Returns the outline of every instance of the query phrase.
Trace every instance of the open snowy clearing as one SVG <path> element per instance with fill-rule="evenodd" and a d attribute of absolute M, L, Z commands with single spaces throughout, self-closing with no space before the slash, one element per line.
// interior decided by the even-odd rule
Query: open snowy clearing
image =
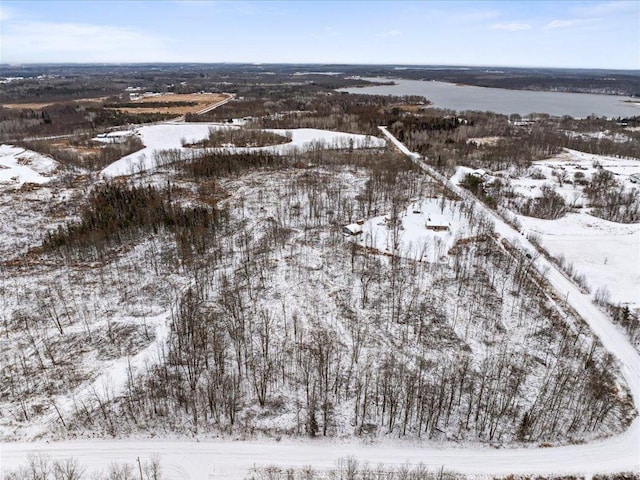
<path fill-rule="evenodd" d="M 527 198 L 542 197 L 542 186 L 547 185 L 552 186 L 554 191 L 562 196 L 567 204 L 577 207 L 584 207 L 587 203 L 583 191 L 583 184 L 591 180 L 593 174 L 602 169 L 610 171 L 619 182 L 627 189 L 639 188 L 630 179 L 631 175 L 640 173 L 640 160 L 629 158 L 619 158 L 585 153 L 569 149 L 565 149 L 563 153 L 548 159 L 533 162 L 531 167 L 524 171 L 513 170 L 489 173 L 483 179 L 488 185 L 497 178 L 507 182 L 515 194 Z M 471 168 L 463 167 L 458 167 L 455 174 L 451 177 L 450 182 L 460 183 L 466 175 L 475 171 Z"/>
<path fill-rule="evenodd" d="M 167 123 L 163 124 L 142 127 L 136 130 L 146 148 L 120 159 L 108 166 L 101 172 L 104 177 L 109 178 L 128 175 L 152 169 L 156 166 L 155 157 L 156 153 L 163 150 L 176 150 L 197 155 L 207 150 L 183 147 L 183 143 L 195 143 L 208 137 L 210 129 L 237 128 L 215 123 Z M 277 129 L 270 129 L 266 131 L 278 134 L 291 133 L 291 142 L 285 144 L 263 147 L 222 149 L 226 151 L 241 152 L 262 150 L 278 154 L 286 153 L 296 150 L 306 150 L 318 145 L 323 145 L 329 148 L 334 147 L 349 148 L 365 148 L 382 147 L 386 144 L 382 139 L 371 136 L 315 129 L 295 129 L 291 130 Z"/>
<path fill-rule="evenodd" d="M 591 139 L 607 139 L 619 143 L 630 141 L 630 137 L 624 134 L 620 133 L 613 132 L 606 130 L 607 131 L 587 132 L 579 132 L 567 131 L 565 132 L 568 136 L 576 138 Z"/>
<path fill-rule="evenodd" d="M 605 288 L 611 293 L 610 301 L 634 308 L 640 308 L 640 224 L 627 224 L 608 221 L 588 214 L 588 208 L 575 213 L 568 213 L 557 220 L 546 220 L 520 215 L 516 215 L 526 234 L 532 233 L 540 236 L 541 243 L 553 257 L 562 257 L 575 268 L 577 274 L 583 274 L 592 292 Z M 550 159 L 534 162 L 524 175 L 516 176 L 516 172 L 501 172 L 516 194 L 528 198 L 541 197 L 543 185 L 551 185 L 554 191 L 561 195 L 567 204 L 581 209 L 587 206 L 587 199 L 583 192 L 583 186 L 573 180 L 581 177 L 587 182 L 599 168 L 611 171 L 626 189 L 638 189 L 637 185 L 630 181 L 630 175 L 640 172 L 640 161 L 635 159 L 624 159 L 587 153 L 566 149 L 563 153 Z M 474 170 L 464 167 L 459 167 L 450 182 L 457 184 Z M 494 177 L 488 176 L 485 180 L 489 185 Z"/>
<path fill-rule="evenodd" d="M 488 185 L 498 177 L 510 186 L 515 194 L 527 198 L 536 198 L 542 196 L 542 187 L 546 185 L 552 186 L 554 191 L 562 196 L 567 204 L 580 208 L 586 206 L 587 201 L 583 193 L 583 185 L 591 180 L 592 176 L 600 169 L 609 170 L 626 189 L 633 189 L 638 188 L 637 184 L 632 183 L 630 176 L 640 172 L 640 160 L 628 158 L 619 158 L 585 153 L 568 149 L 560 154 L 548 159 L 533 162 L 531 167 L 524 171 L 511 170 L 507 171 L 490 173 L 483 179 Z M 458 167 L 455 174 L 450 180 L 456 184 L 462 181 L 466 175 L 471 173 L 475 170 L 465 167 Z"/>
<path fill-rule="evenodd" d="M 519 215 L 518 218 L 527 233 L 540 234 L 541 242 L 550 254 L 557 257 L 562 256 L 573 265 L 579 274 L 584 274 L 592 291 L 602 288 L 607 288 L 611 294 L 611 302 L 625 304 L 632 308 L 640 308 L 640 224 L 622 224 L 608 221 L 586 214 L 569 213 L 557 220 L 543 220 Z"/>
<path fill-rule="evenodd" d="M 590 154 L 568 149 L 559 155 L 549 159 L 534 162 L 525 175 L 520 177 L 509 176 L 516 193 L 520 194 L 526 197 L 542 197 L 541 189 L 542 185 L 552 183 L 555 191 L 564 197 L 565 201 L 570 205 L 585 206 L 585 199 L 582 192 L 582 188 L 575 180 L 581 176 L 585 181 L 589 181 L 595 172 L 600 168 L 610 171 L 627 188 L 637 188 L 630 180 L 631 174 L 640 173 L 640 161 L 633 159 L 625 159 L 607 156 Z"/>
<path fill-rule="evenodd" d="M 43 184 L 52 180 L 56 171 L 59 166 L 58 162 L 51 158 L 35 152 L 18 147 L 4 144 L 0 146 L 0 185 L 5 184 L 18 187 L 26 183 Z"/>
<path fill-rule="evenodd" d="M 560 167 L 565 167 L 572 173 L 578 170 L 582 170 L 587 169 L 587 173 L 593 173 L 597 167 L 601 167 L 623 177 L 627 177 L 634 173 L 640 173 L 640 160 L 629 158 L 620 158 L 609 156 L 591 154 L 569 149 L 565 149 L 563 153 L 551 159 L 534 162 L 536 164 L 544 165 L 557 168 Z"/>
<path fill-rule="evenodd" d="M 570 204 L 575 203 L 582 206 L 582 202 L 575 202 L 578 198 L 582 199 L 582 187 L 573 182 L 577 175 L 583 174 L 585 180 L 589 181 L 599 168 L 610 171 L 626 188 L 637 188 L 630 180 L 630 176 L 636 173 L 640 173 L 640 161 L 632 158 L 619 158 L 602 155 L 595 155 L 574 150 L 566 149 L 559 155 L 550 159 L 535 161 L 529 170 L 529 174 L 534 172 L 545 177 L 544 179 L 522 178 L 514 180 L 518 192 L 524 194 L 528 191 L 530 196 L 540 196 L 540 186 L 545 183 L 553 182 L 555 190 L 563 196 L 566 202 Z"/>
<path fill-rule="evenodd" d="M 483 146 L 487 145 L 491 146 L 495 145 L 500 141 L 501 137 L 495 136 L 492 136 L 488 137 L 479 137 L 469 138 L 466 143 L 474 143 L 479 146 Z"/>
<path fill-rule="evenodd" d="M 416 200 L 398 215 L 395 227 L 389 215 L 378 216 L 368 220 L 361 225 L 362 233 L 354 237 L 358 245 L 378 251 L 388 255 L 397 255 L 419 261 L 436 261 L 452 247 L 457 239 L 464 238 L 465 232 L 455 215 L 450 200 L 442 204 L 436 200 Z"/>

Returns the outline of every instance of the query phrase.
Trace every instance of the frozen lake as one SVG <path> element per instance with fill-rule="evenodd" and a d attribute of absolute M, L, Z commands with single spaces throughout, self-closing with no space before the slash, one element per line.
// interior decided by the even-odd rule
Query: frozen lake
<path fill-rule="evenodd" d="M 490 111 L 498 113 L 527 115 L 531 113 L 545 113 L 557 116 L 569 115 L 576 118 L 582 118 L 594 114 L 598 116 L 617 117 L 640 115 L 640 103 L 629 103 L 630 97 L 607 95 L 558 92 L 525 91 L 460 85 L 442 82 L 381 78 L 364 78 L 370 81 L 394 81 L 395 85 L 376 86 L 360 88 L 348 88 L 338 90 L 351 93 L 404 96 L 405 95 L 422 95 L 432 102 L 434 107 L 462 111 L 467 110 Z M 634 102 L 640 102 L 639 98 Z"/>

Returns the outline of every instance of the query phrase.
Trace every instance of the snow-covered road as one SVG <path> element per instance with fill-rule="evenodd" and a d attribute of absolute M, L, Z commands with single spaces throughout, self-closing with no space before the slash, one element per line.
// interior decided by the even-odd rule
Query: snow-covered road
<path fill-rule="evenodd" d="M 114 461 L 134 461 L 138 456 L 145 460 L 156 454 L 161 460 L 166 480 L 191 479 L 242 479 L 248 470 L 255 466 L 276 464 L 282 467 L 311 465 L 317 469 L 333 467 L 337 459 L 351 456 L 374 465 L 383 464 L 423 463 L 433 468 L 445 467 L 462 473 L 499 475 L 514 474 L 566 474 L 589 475 L 601 472 L 640 471 L 640 419 L 636 419 L 624 434 L 587 444 L 548 448 L 498 449 L 482 446 L 434 446 L 398 441 L 388 441 L 367 445 L 360 440 L 330 440 L 237 441 L 107 440 L 85 440 L 62 442 L 8 443 L 0 446 L 1 469 L 12 468 L 23 463 L 29 453 L 45 453 L 55 458 L 77 457 L 79 461 L 93 469 L 104 468 Z M 617 359 L 637 408 L 640 400 L 640 356 L 624 335 L 563 273 L 542 257 L 535 261 L 541 271 L 548 270 L 546 276 L 549 282 L 587 322 L 606 348 Z M 513 243 L 531 251 L 536 250 L 523 236 L 478 202 L 478 207 L 494 217 L 496 232 Z M 380 130 L 404 153 L 411 156 L 425 171 L 442 181 L 465 198 L 476 199 L 422 162 L 419 156 L 412 153 L 385 129 Z"/>
<path fill-rule="evenodd" d="M 360 462 L 368 462 L 372 465 L 395 465 L 423 463 L 433 469 L 443 467 L 464 473 L 477 474 L 506 475 L 510 473 L 531 474 L 558 474 L 608 472 L 638 469 L 638 459 L 629 449 L 632 442 L 631 431 L 606 441 L 584 445 L 539 449 L 496 449 L 489 447 L 422 447 L 410 444 L 388 442 L 372 445 L 364 445 L 356 441 L 303 440 L 263 441 L 210 441 L 204 442 L 149 440 L 145 441 L 125 440 L 107 440 L 75 441 L 44 444 L 7 444 L 2 447 L 3 467 L 11 467 L 23 463 L 29 453 L 44 452 L 54 458 L 75 457 L 92 469 L 106 469 L 113 461 L 134 463 L 137 457 L 145 460 L 157 455 L 161 460 L 165 480 L 200 479 L 218 479 L 239 480 L 244 478 L 248 470 L 255 466 L 278 465 L 282 467 L 300 467 L 311 465 L 317 470 L 335 467 L 338 459 L 353 455 Z"/>

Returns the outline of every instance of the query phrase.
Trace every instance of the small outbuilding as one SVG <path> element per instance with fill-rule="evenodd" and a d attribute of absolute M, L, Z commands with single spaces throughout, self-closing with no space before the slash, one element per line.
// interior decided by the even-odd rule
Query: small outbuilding
<path fill-rule="evenodd" d="M 488 175 L 486 171 L 482 169 L 478 169 L 471 172 L 470 173 L 471 176 L 484 180 L 487 179 Z"/>
<path fill-rule="evenodd" d="M 426 219 L 425 224 L 426 229 L 431 231 L 438 232 L 442 232 L 449 231 L 451 227 L 451 223 L 446 219 L 440 215 L 435 214 L 429 214 Z"/>
<path fill-rule="evenodd" d="M 359 235 L 363 233 L 363 230 L 361 225 L 357 223 L 353 223 L 343 227 L 343 234 L 351 236 L 355 236 Z"/>
<path fill-rule="evenodd" d="M 449 231 L 450 227 L 450 223 L 441 221 L 437 221 L 427 220 L 425 224 L 425 225 L 428 230 L 440 232 L 443 231 Z"/>

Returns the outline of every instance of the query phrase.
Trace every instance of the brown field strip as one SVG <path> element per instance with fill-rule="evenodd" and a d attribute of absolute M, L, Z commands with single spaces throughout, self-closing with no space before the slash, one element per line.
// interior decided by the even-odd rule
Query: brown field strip
<path fill-rule="evenodd" d="M 213 93 L 203 93 L 199 94 L 168 94 L 149 96 L 130 101 L 129 103 L 143 105 L 147 103 L 150 104 L 148 108 L 143 106 L 136 107 L 109 108 L 111 109 L 129 113 L 137 113 L 142 114 L 147 113 L 183 115 L 187 113 L 195 113 L 209 106 L 228 98 L 229 95 Z M 1 104 L 2 107 L 12 109 L 24 109 L 39 110 L 55 104 L 70 103 L 96 103 L 104 101 L 108 97 L 100 97 L 96 98 L 87 98 L 65 101 L 59 101 L 35 103 L 11 103 Z M 160 102 L 195 102 L 195 105 L 172 106 L 162 107 L 152 105 Z"/>
<path fill-rule="evenodd" d="M 189 113 L 195 113 L 211 105 L 224 100 L 229 96 L 223 94 L 205 93 L 200 94 L 172 94 L 151 96 L 133 100 L 129 103 L 144 105 L 145 103 L 152 104 L 148 107 L 131 107 L 113 108 L 116 110 L 129 113 L 149 113 L 168 114 L 183 115 Z M 159 102 L 195 102 L 195 105 L 173 106 L 160 107 L 151 105 Z"/>
<path fill-rule="evenodd" d="M 57 101 L 37 103 L 8 103 L 0 104 L 3 108 L 14 109 L 24 109 L 39 110 L 46 107 L 57 104 L 70 103 L 98 103 L 103 101 L 108 97 L 104 97 L 91 98 L 73 99 L 75 100 Z"/>

